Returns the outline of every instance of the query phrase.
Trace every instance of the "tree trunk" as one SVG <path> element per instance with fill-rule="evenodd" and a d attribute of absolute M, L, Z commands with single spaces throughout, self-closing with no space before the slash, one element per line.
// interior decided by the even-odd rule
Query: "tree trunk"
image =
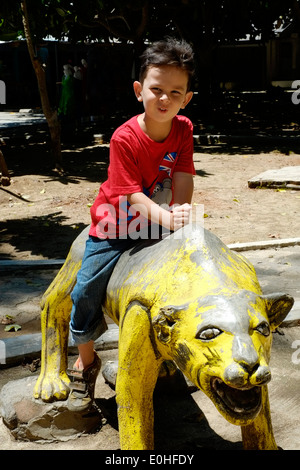
<path fill-rule="evenodd" d="M 42 65 L 36 56 L 32 42 L 26 0 L 22 0 L 21 4 L 23 15 L 22 20 L 28 49 L 30 57 L 37 79 L 42 108 L 44 114 L 48 125 L 51 139 L 53 156 L 55 167 L 60 170 L 62 170 L 62 157 L 61 150 L 60 129 L 60 125 L 56 110 L 52 109 L 49 100 L 46 81 L 46 74 Z"/>

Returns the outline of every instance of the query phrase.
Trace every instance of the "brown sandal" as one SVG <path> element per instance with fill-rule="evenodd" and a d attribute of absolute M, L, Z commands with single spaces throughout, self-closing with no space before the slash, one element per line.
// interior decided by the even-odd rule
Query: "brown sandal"
<path fill-rule="evenodd" d="M 76 411 L 80 412 L 85 411 L 90 409 L 93 403 L 94 397 L 94 392 L 96 380 L 101 367 L 101 361 L 99 357 L 95 351 L 94 356 L 94 362 L 82 370 L 72 369 L 68 369 L 67 373 L 71 381 L 69 385 L 70 391 L 67 403 L 68 409 L 71 411 Z"/>

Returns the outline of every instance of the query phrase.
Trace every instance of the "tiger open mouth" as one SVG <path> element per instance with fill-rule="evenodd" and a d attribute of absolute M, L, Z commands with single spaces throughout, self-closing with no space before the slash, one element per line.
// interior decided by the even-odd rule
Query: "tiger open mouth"
<path fill-rule="evenodd" d="M 254 418 L 261 408 L 261 387 L 255 386 L 251 388 L 239 389 L 228 386 L 225 382 L 218 378 L 215 377 L 211 379 L 211 389 L 214 395 L 216 403 L 224 412 L 236 419 L 243 420 L 248 420 Z"/>

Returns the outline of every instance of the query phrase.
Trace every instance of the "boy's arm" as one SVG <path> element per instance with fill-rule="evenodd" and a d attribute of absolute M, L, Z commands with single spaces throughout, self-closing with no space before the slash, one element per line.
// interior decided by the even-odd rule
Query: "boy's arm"
<path fill-rule="evenodd" d="M 137 192 L 126 196 L 127 197 L 129 204 L 135 206 L 135 210 L 139 212 L 144 217 L 151 220 L 153 223 L 161 225 L 166 228 L 172 231 L 175 231 L 182 227 L 189 222 L 189 218 L 191 207 L 189 204 L 185 204 L 175 207 L 172 212 L 165 209 L 154 202 L 143 193 L 141 192 Z"/>
<path fill-rule="evenodd" d="M 181 205 L 186 203 L 190 204 L 192 199 L 194 186 L 193 175 L 189 173 L 181 172 L 175 172 L 173 175 L 173 200 L 174 204 L 178 204 Z"/>
<path fill-rule="evenodd" d="M 135 209 L 140 212 L 141 215 L 155 223 L 161 225 L 169 230 L 174 231 L 182 227 L 189 222 L 189 218 L 191 210 L 190 204 L 193 193 L 193 175 L 188 173 L 181 172 L 177 172 L 173 174 L 174 204 L 172 211 L 167 210 L 157 204 L 141 192 L 134 193 L 127 196 L 128 201 L 130 205 L 135 205 Z"/>

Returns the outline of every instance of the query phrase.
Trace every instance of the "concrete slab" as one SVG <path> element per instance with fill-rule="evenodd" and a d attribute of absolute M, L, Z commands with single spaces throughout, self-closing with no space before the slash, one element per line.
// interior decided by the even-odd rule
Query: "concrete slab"
<path fill-rule="evenodd" d="M 27 125 L 46 123 L 45 116 L 41 113 L 29 112 L 33 110 L 21 110 L 17 112 L 13 111 L 8 111 L 0 112 L 0 129 L 16 127 Z"/>
<path fill-rule="evenodd" d="M 289 189 L 300 189 L 300 166 L 291 166 L 285 167 L 279 169 L 268 170 L 252 178 L 248 181 L 248 185 L 250 188 L 259 187 L 285 187 Z"/>
<path fill-rule="evenodd" d="M 33 333 L 31 334 L 26 334 L 0 339 L 0 366 L 11 367 L 26 362 L 27 359 L 32 360 L 41 356 L 42 338 L 42 333 Z M 98 351 L 118 349 L 119 331 L 117 324 L 108 324 L 108 328 L 95 342 L 95 349 Z M 71 339 L 69 339 L 69 354 L 77 355 L 77 347 L 72 346 Z"/>

